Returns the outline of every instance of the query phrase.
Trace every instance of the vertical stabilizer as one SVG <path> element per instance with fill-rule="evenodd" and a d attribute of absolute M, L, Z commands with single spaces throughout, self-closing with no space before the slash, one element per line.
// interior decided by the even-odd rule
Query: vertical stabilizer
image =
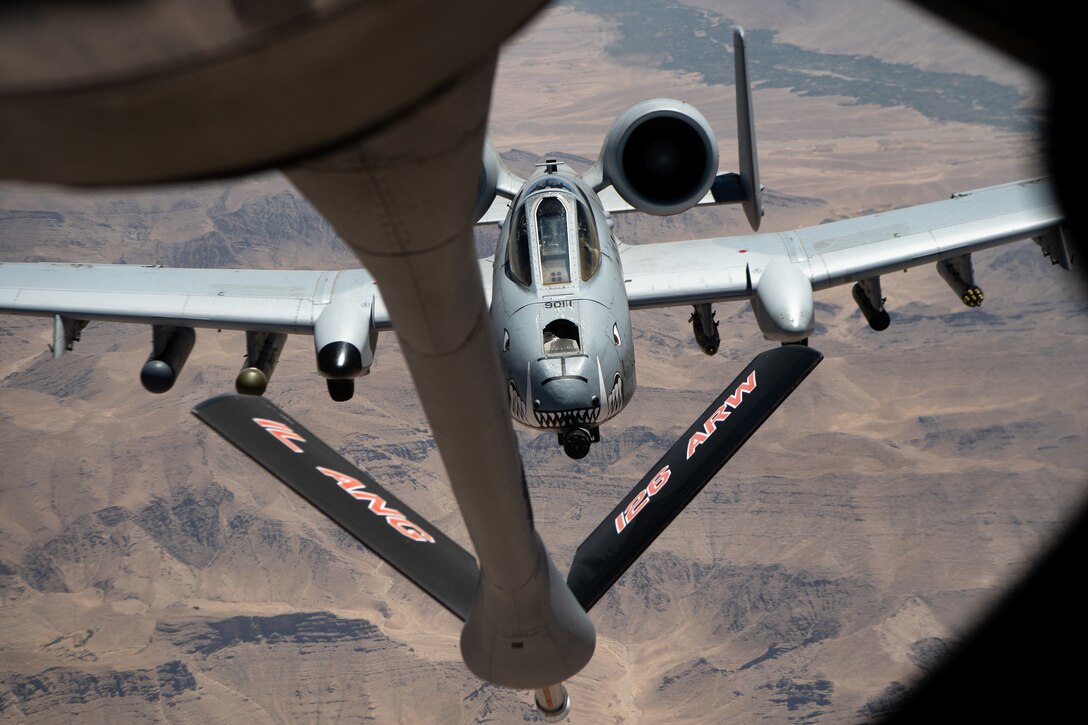
<path fill-rule="evenodd" d="M 740 175 L 746 198 L 741 204 L 753 230 L 758 230 L 763 213 L 762 198 L 762 186 L 760 182 L 756 144 L 751 88 L 748 77 L 748 59 L 744 29 L 738 26 L 734 28 L 734 57 L 739 158 Z"/>

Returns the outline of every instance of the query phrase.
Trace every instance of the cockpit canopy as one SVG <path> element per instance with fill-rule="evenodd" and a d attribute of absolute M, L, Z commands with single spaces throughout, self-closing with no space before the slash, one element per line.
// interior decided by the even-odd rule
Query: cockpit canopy
<path fill-rule="evenodd" d="M 534 278 L 540 286 L 570 285 L 575 277 L 587 282 L 599 269 L 601 252 L 599 239 L 588 208 L 575 188 L 559 176 L 543 176 L 528 186 L 514 216 L 514 224 L 507 250 L 507 266 L 512 277 L 525 286 L 532 286 Z"/>

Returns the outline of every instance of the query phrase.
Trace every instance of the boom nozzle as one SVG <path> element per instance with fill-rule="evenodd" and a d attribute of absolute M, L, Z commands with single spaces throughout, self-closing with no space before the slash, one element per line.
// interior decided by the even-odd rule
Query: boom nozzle
<path fill-rule="evenodd" d="M 543 719 L 548 722 L 559 722 L 566 718 L 570 711 L 570 698 L 564 685 L 560 683 L 555 685 L 535 690 L 534 695 L 535 704 Z"/>

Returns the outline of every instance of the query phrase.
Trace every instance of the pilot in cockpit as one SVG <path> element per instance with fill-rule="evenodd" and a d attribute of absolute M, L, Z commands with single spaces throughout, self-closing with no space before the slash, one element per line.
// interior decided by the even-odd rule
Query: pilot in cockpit
<path fill-rule="evenodd" d="M 540 246 L 542 275 L 544 284 L 565 284 L 571 282 L 567 241 L 567 223 L 565 207 L 557 197 L 548 197 L 540 201 L 537 209 L 538 231 Z"/>

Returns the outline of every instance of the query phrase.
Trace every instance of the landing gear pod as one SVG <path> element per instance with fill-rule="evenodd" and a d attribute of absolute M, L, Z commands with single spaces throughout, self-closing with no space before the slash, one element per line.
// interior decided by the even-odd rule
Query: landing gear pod
<path fill-rule="evenodd" d="M 754 293 L 750 299 L 757 322 L 766 340 L 784 343 L 793 343 L 805 341 L 815 329 L 813 291 L 808 277 L 789 261 L 777 259 L 769 262 L 755 285 Z"/>
<path fill-rule="evenodd" d="M 342 402 L 352 399 L 354 392 L 354 379 L 368 374 L 372 365 L 377 336 L 373 321 L 373 297 L 363 300 L 346 296 L 333 302 L 321 312 L 314 329 L 314 340 L 318 371 L 326 380 L 330 396 L 334 401 Z"/>
<path fill-rule="evenodd" d="M 236 389 L 238 393 L 245 395 L 261 396 L 265 392 L 269 380 L 278 362 L 279 357 L 288 336 L 282 333 L 254 332 L 247 331 L 247 355 L 244 365 L 236 380 Z"/>
<path fill-rule="evenodd" d="M 326 379 L 327 389 L 331 399 L 336 402 L 345 402 L 353 398 L 355 387 L 354 380 L 338 380 Z"/>
<path fill-rule="evenodd" d="M 161 394 L 170 390 L 175 383 L 195 344 L 195 333 L 194 328 L 156 325 L 152 327 L 153 335 L 153 351 L 140 371 L 140 381 L 144 388 L 153 394 Z"/>

